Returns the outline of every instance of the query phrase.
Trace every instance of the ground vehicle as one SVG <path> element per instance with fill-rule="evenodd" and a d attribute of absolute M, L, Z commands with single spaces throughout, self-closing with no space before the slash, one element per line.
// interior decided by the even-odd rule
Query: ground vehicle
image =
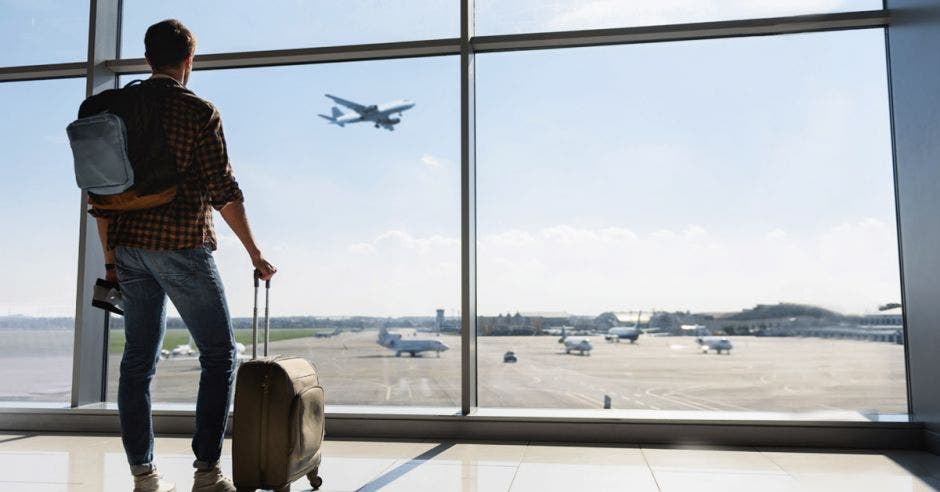
<path fill-rule="evenodd" d="M 513 363 L 517 362 L 517 357 L 513 351 L 509 351 L 504 354 L 503 358 L 503 362 L 506 363 Z"/>

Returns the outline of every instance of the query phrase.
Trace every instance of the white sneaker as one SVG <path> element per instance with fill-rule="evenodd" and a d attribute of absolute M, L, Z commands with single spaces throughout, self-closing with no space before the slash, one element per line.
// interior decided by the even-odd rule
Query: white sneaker
<path fill-rule="evenodd" d="M 197 470 L 194 474 L 194 481 L 192 489 L 193 492 L 236 492 L 237 490 L 232 481 L 223 475 L 221 470 L 218 465 L 207 470 Z"/>
<path fill-rule="evenodd" d="M 157 473 L 155 467 L 151 472 L 144 474 L 134 476 L 134 492 L 176 492 L 175 484 L 164 480 Z"/>

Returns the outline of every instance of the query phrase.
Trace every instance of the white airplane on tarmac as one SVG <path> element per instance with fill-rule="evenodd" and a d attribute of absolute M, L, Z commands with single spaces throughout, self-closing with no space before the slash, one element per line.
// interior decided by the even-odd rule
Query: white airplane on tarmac
<path fill-rule="evenodd" d="M 161 359 L 180 357 L 194 357 L 198 355 L 198 350 L 194 347 L 195 343 L 191 335 L 188 343 L 179 345 L 171 350 L 161 350 Z M 235 346 L 236 350 L 236 359 L 240 361 L 250 358 L 246 353 L 246 346 L 240 342 L 236 342 Z"/>
<path fill-rule="evenodd" d="M 402 114 L 401 113 L 415 106 L 415 102 L 408 100 L 398 100 L 378 105 L 364 105 L 327 94 L 325 96 L 331 99 L 336 103 L 354 111 L 354 113 L 345 113 L 337 107 L 333 107 L 331 116 L 321 114 L 317 115 L 333 124 L 343 127 L 347 124 L 363 122 L 372 122 L 375 128 L 384 128 L 390 131 L 394 131 L 394 125 L 400 123 Z M 391 116 L 397 114 L 397 119 Z"/>
<path fill-rule="evenodd" d="M 565 344 L 565 353 L 569 354 L 573 351 L 580 352 L 580 355 L 585 355 L 589 356 L 590 352 L 593 348 L 589 338 L 578 336 L 566 336 L 566 331 L 564 327 L 562 327 L 562 337 L 559 342 Z"/>
<path fill-rule="evenodd" d="M 711 350 L 715 350 L 717 354 L 721 354 L 723 350 L 724 352 L 729 355 L 733 345 L 727 338 L 712 336 L 698 337 L 696 341 L 697 341 L 703 354 L 707 354 Z"/>
<path fill-rule="evenodd" d="M 605 339 L 609 342 L 620 342 L 621 339 L 629 340 L 631 344 L 635 343 L 642 332 L 638 325 L 642 314 L 641 310 L 637 315 L 637 319 L 633 326 L 621 327 L 614 327 L 609 329 L 607 335 L 605 335 Z"/>
<path fill-rule="evenodd" d="M 401 334 L 390 334 L 384 326 L 380 328 L 377 343 L 395 352 L 396 357 L 400 357 L 402 353 L 409 353 L 413 358 L 419 355 L 423 352 L 436 352 L 439 358 L 441 352 L 449 350 L 449 346 L 438 340 L 423 339 L 409 340 L 403 340 Z"/>

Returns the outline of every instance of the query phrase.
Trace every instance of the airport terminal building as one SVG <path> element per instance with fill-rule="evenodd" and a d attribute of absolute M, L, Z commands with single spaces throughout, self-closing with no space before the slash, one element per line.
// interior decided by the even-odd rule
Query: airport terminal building
<path fill-rule="evenodd" d="M 322 412 L 297 395 L 290 416 L 248 429 L 325 428 L 319 490 L 794 490 L 901 491 L 940 490 L 940 301 L 940 63 L 940 6 L 929 0 L 744 2 L 568 0 L 447 0 L 323 2 L 52 0 L 0 3 L 0 156 L 0 201 L 4 214 L 0 262 L 6 279 L 0 295 L 0 491 L 165 491 L 135 483 L 121 436 L 119 391 L 135 321 L 100 308 L 110 289 L 129 284 L 126 265 L 117 265 L 118 285 L 109 287 L 99 228 L 101 195 L 82 190 L 82 147 L 67 130 L 87 97 L 150 81 L 155 53 L 144 50 L 148 25 L 176 18 L 194 33 L 192 74 L 156 73 L 211 103 L 213 128 L 199 126 L 188 160 L 207 159 L 203 138 L 222 143 L 211 151 L 241 195 L 219 203 L 215 180 L 196 178 L 198 207 L 243 202 L 255 241 L 277 271 L 266 290 L 238 233 L 220 211 L 195 249 L 132 248 L 185 258 L 160 292 L 198 284 L 198 268 L 214 268 L 226 301 L 236 374 L 267 354 L 309 361 L 326 402 Z M 212 351 L 184 320 L 195 297 L 163 300 L 165 321 L 150 336 L 159 347 L 149 393 L 156 447 L 152 463 L 178 490 L 236 490 L 200 487 L 192 453 L 200 385 Z M 232 402 L 217 468 L 242 490 L 263 489 L 237 470 L 250 456 L 238 448 L 238 419 L 253 413 Z M 112 108 L 91 116 L 120 121 L 121 138 L 138 138 L 135 120 Z M 275 490 L 307 490 L 315 484 L 296 474 Z M 114 144 L 132 167 L 143 159 L 132 144 Z M 160 237 L 185 231 L 182 218 L 151 233 Z M 151 209 L 184 210 L 184 193 Z M 175 146 L 180 136 L 165 130 L 148 139 Z M 312 440 L 300 430 L 284 458 Z M 160 125 L 184 112 L 171 104 Z"/>

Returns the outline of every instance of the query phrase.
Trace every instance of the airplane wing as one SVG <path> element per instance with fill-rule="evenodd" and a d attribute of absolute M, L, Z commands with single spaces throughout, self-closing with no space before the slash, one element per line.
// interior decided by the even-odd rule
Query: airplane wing
<path fill-rule="evenodd" d="M 368 107 L 360 104 L 327 94 L 325 96 L 331 99 L 336 103 L 346 107 L 355 111 L 361 114 L 367 111 Z"/>
<path fill-rule="evenodd" d="M 376 124 L 390 131 L 394 131 L 394 126 L 401 121 L 396 118 L 384 118 L 382 119 L 376 120 Z"/>

